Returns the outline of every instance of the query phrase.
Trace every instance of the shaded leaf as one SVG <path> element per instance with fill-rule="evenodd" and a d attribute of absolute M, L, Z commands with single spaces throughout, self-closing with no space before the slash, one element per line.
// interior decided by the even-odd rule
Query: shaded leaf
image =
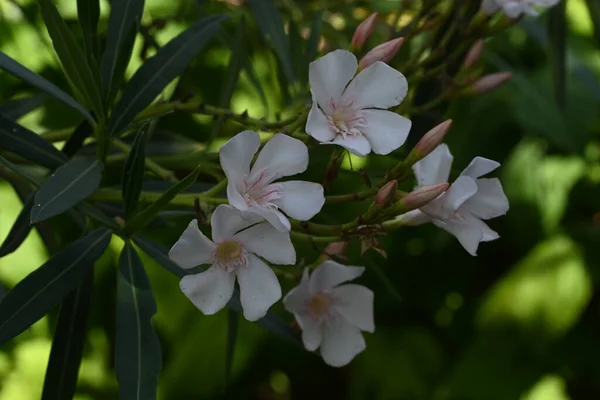
<path fill-rule="evenodd" d="M 27 237 L 31 230 L 31 226 L 29 223 L 29 216 L 34 203 L 34 193 L 31 193 L 27 200 L 25 201 L 21 210 L 4 241 L 0 247 L 0 257 L 3 257 L 17 250 Z"/>
<path fill-rule="evenodd" d="M 100 13 L 100 7 L 99 0 L 77 0 L 77 8 L 79 24 L 82 31 L 85 43 L 86 54 L 87 54 L 90 65 L 95 65 L 98 51 L 97 36 L 97 29 Z"/>
<path fill-rule="evenodd" d="M 0 114 L 0 148 L 16 154 L 30 161 L 48 168 L 54 169 L 64 164 L 69 159 L 50 143 L 35 133 L 6 117 Z"/>
<path fill-rule="evenodd" d="M 136 115 L 154 100 L 167 85 L 180 74 L 215 34 L 219 28 L 221 22 L 228 18 L 224 16 L 209 16 L 197 22 L 160 49 L 157 54 L 146 61 L 135 74 L 125 87 L 123 94 L 114 109 L 109 122 L 109 131 L 111 135 L 117 135 L 124 131 Z"/>
<path fill-rule="evenodd" d="M 35 199 L 35 203 L 31 213 L 31 224 L 44 220 L 68 210 L 90 195 L 99 186 L 102 176 L 103 164 L 99 160 L 90 158 L 76 158 L 56 170 L 54 174 L 42 185 L 36 194 Z"/>
<path fill-rule="evenodd" d="M 12 163 L 0 155 L 0 163 L 2 164 L 22 178 L 26 180 L 34 186 L 39 187 L 40 183 L 37 178 L 32 176 L 21 167 L 16 165 Z"/>
<path fill-rule="evenodd" d="M 323 24 L 323 11 L 318 11 L 315 15 L 311 26 L 311 30 L 310 35 L 306 44 L 305 57 L 302 67 L 300 77 L 304 82 L 308 82 L 308 69 L 310 62 L 314 61 L 317 56 L 318 51 L 318 47 L 321 36 L 321 32 Z"/>
<path fill-rule="evenodd" d="M 119 385 L 120 399 L 156 399 L 158 378 L 162 365 L 162 358 L 159 340 L 151 321 L 152 317 L 156 312 L 156 307 L 149 281 L 140 258 L 130 242 L 126 242 L 119 259 L 119 269 L 117 287 L 116 333 L 115 358 L 115 369 Z"/>
<path fill-rule="evenodd" d="M 46 373 L 42 395 L 42 400 L 55 400 L 72 399 L 75 392 L 86 336 L 86 330 L 92 295 L 94 274 L 91 267 L 84 277 L 74 290 L 64 299 L 61 305 L 56 329 L 54 336 Z"/>
<path fill-rule="evenodd" d="M 589 15 L 592 21 L 594 29 L 594 37 L 597 43 L 597 46 L 600 47 L 600 3 L 596 0 L 585 0 L 588 9 Z"/>
<path fill-rule="evenodd" d="M 549 50 L 550 54 L 550 67 L 552 71 L 554 80 L 555 99 L 560 109 L 564 111 L 566 106 L 566 78 L 567 74 L 566 67 L 566 49 L 567 31 L 566 8 L 566 2 L 563 0 L 549 10 L 548 29 L 548 33 L 550 40 L 550 46 Z"/>
<path fill-rule="evenodd" d="M 239 324 L 239 313 L 238 313 L 231 309 L 228 309 L 228 322 L 227 341 L 226 348 L 225 373 L 225 377 L 226 387 L 228 387 L 231 380 L 231 372 L 233 364 L 234 355 L 235 349 L 235 345 L 237 340 Z"/>
<path fill-rule="evenodd" d="M 28 114 L 41 106 L 45 104 L 48 99 L 46 95 L 42 94 L 37 94 L 32 96 L 8 101 L 0 105 L 0 114 L 5 116 L 15 121 L 24 116 Z"/>
<path fill-rule="evenodd" d="M 86 108 L 79 104 L 75 99 L 41 76 L 28 69 L 2 52 L 0 52 L 0 68 L 10 73 L 43 91 L 77 111 L 89 121 L 93 121 L 93 118 Z"/>
<path fill-rule="evenodd" d="M 125 218 L 128 219 L 133 213 L 137 205 L 142 188 L 144 174 L 145 158 L 145 146 L 149 126 L 145 125 L 138 130 L 124 167 L 124 174 L 123 179 L 122 194 L 124 201 L 124 206 Z"/>
<path fill-rule="evenodd" d="M 65 143 L 61 151 L 67 156 L 71 157 L 83 146 L 85 139 L 93 134 L 93 129 L 88 121 L 84 121 L 77 126 L 77 127 L 69 137 Z"/>
<path fill-rule="evenodd" d="M 4 343 L 22 332 L 46 314 L 51 308 L 65 297 L 83 278 L 92 268 L 94 263 L 104 252 L 110 242 L 111 232 L 105 229 L 98 229 L 69 245 L 64 249 L 56 254 L 48 261 L 17 284 L 0 302 L 0 343 Z"/>

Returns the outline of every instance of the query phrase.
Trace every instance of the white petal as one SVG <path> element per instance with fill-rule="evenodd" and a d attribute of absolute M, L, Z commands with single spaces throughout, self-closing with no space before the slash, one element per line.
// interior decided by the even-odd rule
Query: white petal
<path fill-rule="evenodd" d="M 312 274 L 309 281 L 309 292 L 312 294 L 316 294 L 320 292 L 327 291 L 340 284 L 354 279 L 360 276 L 364 271 L 365 267 L 347 266 L 343 265 L 331 260 L 327 260 L 317 267 Z"/>
<path fill-rule="evenodd" d="M 356 57 L 348 51 L 344 50 L 336 50 L 329 53 L 317 60 L 310 63 L 309 68 L 309 80 L 312 94 L 316 99 L 320 107 L 327 113 L 331 112 L 329 103 L 331 99 L 336 100 L 340 99 L 345 88 L 354 75 L 358 65 Z"/>
<path fill-rule="evenodd" d="M 498 11 L 500 7 L 499 6 L 497 0 L 483 0 L 481 7 L 481 11 L 486 14 L 489 15 L 493 14 Z"/>
<path fill-rule="evenodd" d="M 227 198 L 230 204 L 237 209 L 243 211 L 248 209 L 248 205 L 241 194 L 239 190 L 237 185 L 242 183 L 241 181 L 236 184 L 236 182 L 232 180 L 228 180 L 227 185 Z"/>
<path fill-rule="evenodd" d="M 482 219 L 488 219 L 497 217 L 505 214 L 509 209 L 509 204 L 499 179 L 495 178 L 488 179 L 484 178 L 476 179 L 478 189 L 476 194 L 466 202 L 464 206 L 469 212 Z"/>
<path fill-rule="evenodd" d="M 370 145 L 366 137 L 362 136 L 348 136 L 344 139 L 340 134 L 332 141 L 327 143 L 340 145 L 348 150 L 352 153 L 358 156 L 365 156 L 370 153 L 371 149 Z"/>
<path fill-rule="evenodd" d="M 323 338 L 323 331 L 324 325 L 316 321 L 311 317 L 307 315 L 302 315 L 296 314 L 295 318 L 302 330 L 302 340 L 305 348 L 309 351 L 314 351 L 321 345 Z"/>
<path fill-rule="evenodd" d="M 244 317 L 250 321 L 255 321 L 265 316 L 269 308 L 281 298 L 281 287 L 273 270 L 255 255 L 250 254 L 248 258 L 248 265 L 236 269 L 240 290 L 240 296 Z"/>
<path fill-rule="evenodd" d="M 291 228 L 291 224 L 285 215 L 276 209 L 258 206 L 253 206 L 248 211 L 257 215 L 261 217 L 271 224 L 274 228 L 281 232 L 289 232 Z"/>
<path fill-rule="evenodd" d="M 324 335 L 320 350 L 322 357 L 327 364 L 336 367 L 340 367 L 346 365 L 358 354 L 366 348 L 366 344 L 360 330 L 348 322 L 343 317 L 339 317 L 330 319 L 324 329 Z"/>
<path fill-rule="evenodd" d="M 364 286 L 353 284 L 346 284 L 334 288 L 332 292 L 337 301 L 334 304 L 334 308 L 353 325 L 364 331 L 374 332 L 375 328 L 374 322 L 373 309 L 374 296 L 373 292 Z"/>
<path fill-rule="evenodd" d="M 343 102 L 346 103 L 352 102 L 354 107 L 363 108 L 375 108 L 386 109 L 400 104 L 406 95 L 408 88 L 407 81 L 403 74 L 383 62 L 379 61 L 374 63 L 359 73 L 350 83 L 344 92 L 343 97 Z"/>
<path fill-rule="evenodd" d="M 286 181 L 278 184 L 281 190 L 281 198 L 273 202 L 278 206 L 290 217 L 302 221 L 306 221 L 312 218 L 320 211 L 323 206 L 325 201 L 323 187 L 319 184 L 311 182 L 299 181 Z"/>
<path fill-rule="evenodd" d="M 422 211 L 436 218 L 443 219 L 450 219 L 455 212 L 469 199 L 475 195 L 477 191 L 477 185 L 474 179 L 467 176 L 460 176 L 443 195 L 421 208 Z"/>
<path fill-rule="evenodd" d="M 447 222 L 437 220 L 433 220 L 433 223 L 437 226 L 445 230 L 456 237 L 467 252 L 473 256 L 476 256 L 479 243 L 483 240 L 483 233 L 479 226 L 467 223 Z"/>
<path fill-rule="evenodd" d="M 302 141 L 283 134 L 276 134 L 264 146 L 252 168 L 251 175 L 252 179 L 256 178 L 260 173 L 264 174 L 263 179 L 267 182 L 271 182 L 285 176 L 290 176 L 305 171 L 308 165 L 308 148 Z"/>
<path fill-rule="evenodd" d="M 363 114 L 366 119 L 367 127 L 363 131 L 369 142 L 373 151 L 377 154 L 386 155 L 402 146 L 408 136 L 412 124 L 410 120 L 393 112 L 382 110 L 364 110 Z"/>
<path fill-rule="evenodd" d="M 293 265 L 296 261 L 296 253 L 289 234 L 277 231 L 273 226 L 268 223 L 260 223 L 249 228 L 235 235 L 235 239 L 240 241 L 249 251 L 262 257 L 273 263 L 278 264 Z"/>
<path fill-rule="evenodd" d="M 260 139 L 258 134 L 253 131 L 247 130 L 239 133 L 226 142 L 219 150 L 220 163 L 225 174 L 229 180 L 239 184 L 244 177 L 248 175 L 251 161 L 260 146 Z"/>
<path fill-rule="evenodd" d="M 169 258 L 182 268 L 187 269 L 195 267 L 204 264 L 211 264 L 213 261 L 213 252 L 215 248 L 215 244 L 206 237 L 199 229 L 197 221 L 194 219 L 189 224 L 179 239 L 169 251 Z"/>
<path fill-rule="evenodd" d="M 220 242 L 224 239 L 230 238 L 239 231 L 262 220 L 260 216 L 242 212 L 230 206 L 222 204 L 218 206 L 213 213 L 211 219 L 213 241 Z"/>
<path fill-rule="evenodd" d="M 330 124 L 325 115 L 319 108 L 317 104 L 315 99 L 313 97 L 313 104 L 311 109 L 308 115 L 307 121 L 305 129 L 307 134 L 311 136 L 320 142 L 329 142 L 335 138 L 336 134 L 331 128 Z"/>
<path fill-rule="evenodd" d="M 413 170 L 415 174 L 419 187 L 447 182 L 448 180 L 451 168 L 453 157 L 446 144 L 440 144 L 437 148 L 424 158 L 413 165 Z"/>
<path fill-rule="evenodd" d="M 303 275 L 301 281 L 299 285 L 289 291 L 283 299 L 283 303 L 286 310 L 292 313 L 302 313 L 306 311 L 307 307 L 307 302 L 310 296 L 309 291 L 309 275 L 308 268 L 304 268 Z"/>
<path fill-rule="evenodd" d="M 503 7 L 503 10 L 506 16 L 510 18 L 517 18 L 525 11 L 526 11 L 528 7 L 515 1 L 511 2 L 507 2 Z"/>
<path fill-rule="evenodd" d="M 235 274 L 214 266 L 204 272 L 183 277 L 180 282 L 180 287 L 182 291 L 201 312 L 206 315 L 212 315 L 224 308 L 232 296 L 234 288 L 235 278 Z"/>
<path fill-rule="evenodd" d="M 419 210 L 412 210 L 395 218 L 401 221 L 404 225 L 413 226 L 420 225 L 426 223 L 431 222 L 432 218 L 431 216 Z"/>
<path fill-rule="evenodd" d="M 475 157 L 467 167 L 461 172 L 460 176 L 469 176 L 475 179 L 487 174 L 500 166 L 498 162 L 481 157 Z"/>

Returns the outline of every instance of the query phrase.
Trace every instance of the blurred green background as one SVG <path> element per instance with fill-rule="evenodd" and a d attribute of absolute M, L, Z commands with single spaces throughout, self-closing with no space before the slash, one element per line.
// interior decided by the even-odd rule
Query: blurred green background
<path fill-rule="evenodd" d="M 388 255 L 387 260 L 372 250 L 361 256 L 359 242 L 350 242 L 348 263 L 368 267 L 360 282 L 375 290 L 376 334 L 366 334 L 367 350 L 344 369 L 329 368 L 316 356 L 285 342 L 240 318 L 229 399 L 368 399 L 541 400 L 600 399 L 600 204 L 600 43 L 594 42 L 593 25 L 584 0 L 567 0 L 568 35 L 566 111 L 562 112 L 555 101 L 549 62 L 548 15 L 524 21 L 487 42 L 483 65 L 488 72 L 511 70 L 513 81 L 491 94 L 449 102 L 444 113 L 433 117 L 455 120 L 447 141 L 454 155 L 454 177 L 477 155 L 501 161 L 499 174 L 512 207 L 507 215 L 489 224 L 502 235 L 500 240 L 481 244 L 478 257 L 470 257 L 452 236 L 432 226 L 405 229 L 380 239 Z M 161 399 L 211 399 L 224 397 L 227 312 L 206 318 L 179 292 L 177 279 L 147 257 L 143 259 L 152 284 L 159 309 L 154 321 L 162 342 L 164 364 L 159 390 Z M 242 1 L 146 0 L 144 26 L 162 45 L 201 15 L 218 12 L 247 12 L 253 64 L 265 95 L 265 102 L 244 72 L 230 104 L 234 111 L 273 118 L 285 100 L 279 88 L 274 57 L 261 39 L 255 20 Z M 76 399 L 116 399 L 118 391 L 113 365 L 115 262 L 122 243 L 113 238 L 111 252 L 98 263 L 89 329 Z M 0 400 L 39 400 L 56 320 L 55 313 L 41 320 L 11 343 L 2 346 L 0 354 Z M 66 89 L 35 0 L 0 0 L 0 50 Z M 346 48 L 357 24 L 371 11 L 387 12 L 398 9 L 400 1 L 328 1 L 278 0 L 282 12 L 308 28 L 317 9 L 325 7 L 323 32 L 325 48 Z M 0 259 L 0 282 L 4 293 L 68 242 L 70 226 L 59 219 L 44 232 L 33 231 L 17 252 Z M 231 52 L 216 39 L 184 75 L 187 87 L 210 104 L 217 104 Z M 177 134 L 179 148 L 198 146 L 214 128 L 212 118 L 174 115 L 162 119 L 161 132 Z M 36 132 L 65 129 L 78 123 L 77 116 L 63 105 L 48 101 L 18 121 Z M 353 168 L 365 167 L 375 176 L 391 164 L 393 157 L 348 163 L 333 191 L 348 192 L 364 183 Z M 8 183 L 0 179 L 0 240 L 5 237 L 20 209 L 22 200 Z M 0 73 L 0 103 L 32 94 L 31 88 L 6 73 Z M 167 247 L 175 241 L 190 217 L 174 218 L 149 234 Z M 356 215 L 359 205 L 323 209 L 322 222 L 346 221 Z M 330 149 L 311 152 L 311 166 L 306 175 L 318 180 Z M 151 52 L 141 34 L 128 69 L 129 76 Z M 62 15 L 77 33 L 75 0 L 56 0 Z M 313 249 L 297 246 L 299 258 L 311 263 L 318 254 Z M 103 1 L 100 30 L 106 29 L 109 4 Z M 240 127 L 225 126 L 224 133 L 235 134 Z M 406 37 L 406 54 L 401 57 L 410 57 L 410 37 Z M 233 34 L 236 24 L 225 24 L 225 32 Z M 274 310 L 291 320 L 278 304 Z M 402 59 L 393 65 L 402 72 Z M 369 45 L 377 44 L 377 31 Z"/>

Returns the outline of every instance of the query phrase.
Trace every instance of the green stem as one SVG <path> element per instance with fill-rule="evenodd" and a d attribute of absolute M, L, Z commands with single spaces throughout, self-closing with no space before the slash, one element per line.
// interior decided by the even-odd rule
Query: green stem
<path fill-rule="evenodd" d="M 322 237 L 305 234 L 298 232 L 291 231 L 289 236 L 293 239 L 310 243 L 330 243 L 344 240 L 340 236 L 336 236 Z"/>
<path fill-rule="evenodd" d="M 194 199 L 199 198 L 203 203 L 212 205 L 227 204 L 227 198 L 217 198 L 205 196 L 205 193 L 184 193 L 176 196 L 169 204 L 173 206 L 186 206 L 191 207 L 194 203 Z M 101 202 L 123 202 L 122 193 L 120 189 L 104 188 L 99 188 L 92 195 L 88 197 L 89 200 Z M 141 203 L 153 203 L 164 194 L 160 192 L 142 192 L 139 201 Z"/>
<path fill-rule="evenodd" d="M 151 159 L 146 157 L 145 162 L 146 168 L 154 173 L 162 179 L 166 181 L 174 182 L 178 180 L 177 179 L 173 171 L 164 168 Z M 128 154 L 131 150 L 131 146 L 120 140 L 115 138 L 112 143 L 114 147 Z"/>

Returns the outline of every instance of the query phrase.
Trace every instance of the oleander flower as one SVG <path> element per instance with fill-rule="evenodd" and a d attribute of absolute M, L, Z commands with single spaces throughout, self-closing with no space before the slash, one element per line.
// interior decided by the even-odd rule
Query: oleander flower
<path fill-rule="evenodd" d="M 243 213 L 236 209 L 227 205 L 219 205 L 211 216 L 212 241 L 200 231 L 196 220 L 192 221 L 169 252 L 169 257 L 182 268 L 189 269 L 200 265 L 211 264 L 210 268 L 201 273 L 188 275 L 180 280 L 180 289 L 203 314 L 212 315 L 224 308 L 232 296 L 236 277 L 240 288 L 240 297 L 244 317 L 251 322 L 263 317 L 271 306 L 281 298 L 281 287 L 274 272 L 259 256 L 273 263 L 290 265 L 295 263 L 296 255 L 288 233 L 279 232 L 257 215 Z"/>
<path fill-rule="evenodd" d="M 546 9 L 555 6 L 560 0 L 483 0 L 481 8 L 482 12 L 488 15 L 492 15 L 501 9 L 507 17 L 515 19 L 524 14 L 526 15 L 535 16 L 539 15 L 537 8 L 542 9 Z"/>
<path fill-rule="evenodd" d="M 302 331 L 302 338 L 305 348 L 310 351 L 314 351 L 320 347 L 320 353 L 325 362 L 331 366 L 340 367 L 349 363 L 356 355 L 364 350 L 366 346 L 361 331 L 374 332 L 375 328 L 373 318 L 373 304 L 374 296 L 372 291 L 363 286 L 355 284 L 343 284 L 360 276 L 364 272 L 364 267 L 345 266 L 333 261 L 327 260 L 316 268 L 309 277 L 308 269 L 305 269 L 302 279 L 299 285 L 288 293 L 283 300 L 285 308 L 294 315 Z"/>
<path fill-rule="evenodd" d="M 227 196 L 230 204 L 237 209 L 259 215 L 270 223 L 279 231 L 289 231 L 291 227 L 289 220 L 280 210 L 284 211 L 288 216 L 301 221 L 309 220 L 320 211 L 325 201 L 322 186 L 312 182 L 298 181 L 274 182 L 282 177 L 294 175 L 305 171 L 308 165 L 308 148 L 301 141 L 283 134 L 276 134 L 266 143 L 255 162 L 250 169 L 251 161 L 260 146 L 259 136 L 256 132 L 247 130 L 239 133 L 222 146 L 219 153 L 221 165 L 228 179 Z"/>
<path fill-rule="evenodd" d="M 487 226 L 483 220 L 494 218 L 505 214 L 509 208 L 509 204 L 498 178 L 480 178 L 499 167 L 500 163 L 481 157 L 476 157 L 462 172 L 446 191 L 423 207 L 409 212 L 398 217 L 406 225 L 415 225 L 430 222 L 454 235 L 469 254 L 475 256 L 480 242 L 485 242 L 497 239 L 499 235 Z M 427 156 L 413 165 L 413 169 L 419 187 L 427 186 L 442 183 L 448 180 L 453 159 L 447 145 L 441 144 Z"/>
<path fill-rule="evenodd" d="M 306 132 L 321 143 L 340 145 L 356 155 L 364 156 L 372 152 L 385 155 L 400 147 L 405 142 L 411 127 L 411 121 L 386 109 L 400 104 L 406 95 L 408 88 L 406 78 L 399 72 L 381 61 L 375 62 L 354 76 L 357 69 L 357 58 L 351 53 L 344 50 L 336 50 L 309 64 L 309 75 L 313 104 L 308 116 Z"/>

